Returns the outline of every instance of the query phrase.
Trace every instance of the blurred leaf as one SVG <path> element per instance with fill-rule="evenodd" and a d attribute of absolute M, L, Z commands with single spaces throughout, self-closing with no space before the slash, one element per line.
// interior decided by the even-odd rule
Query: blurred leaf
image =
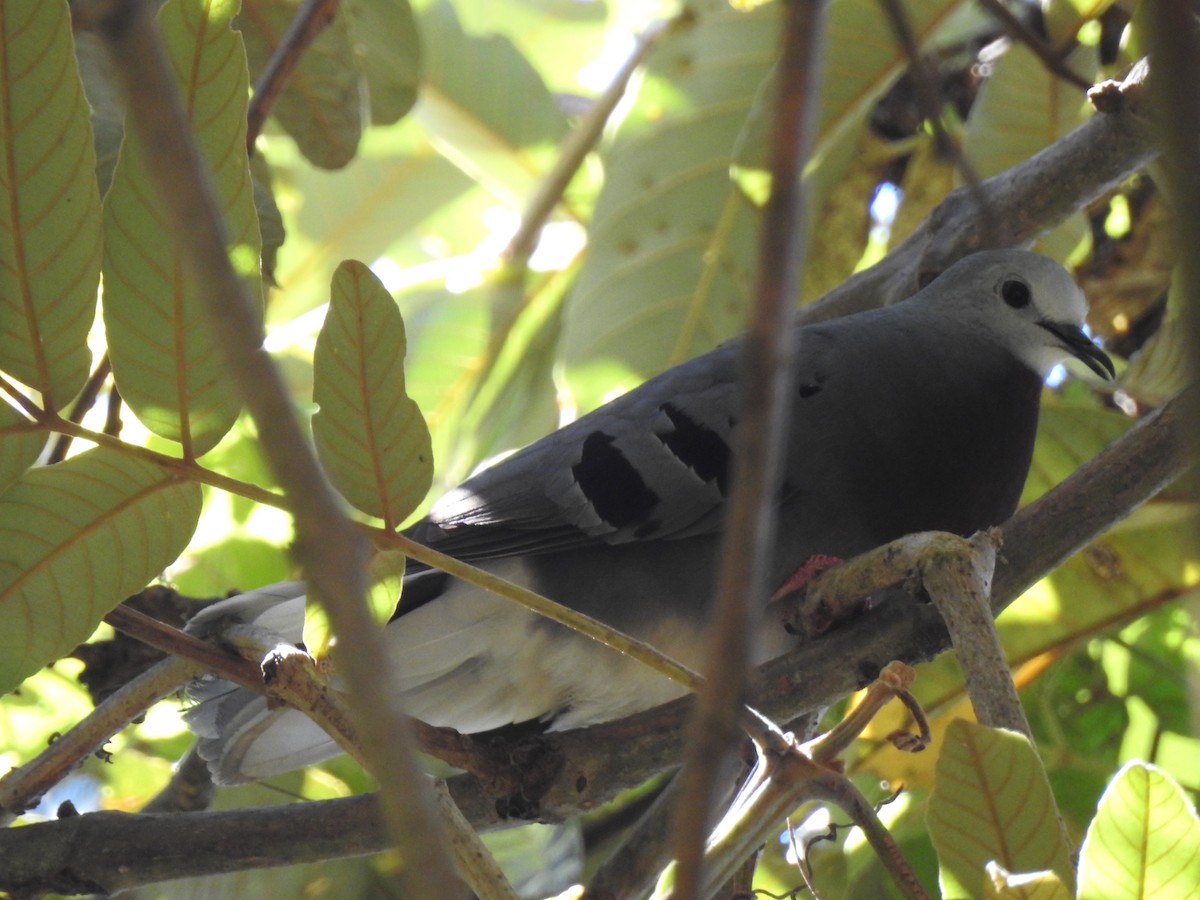
<path fill-rule="evenodd" d="M 336 266 L 345 258 L 375 260 L 386 253 L 399 266 L 429 262 L 428 245 L 438 246 L 438 258 L 467 251 L 486 233 L 474 213 L 483 211 L 482 192 L 474 189 L 470 180 L 428 146 L 415 140 L 416 129 L 407 120 L 398 127 L 368 131 L 357 158 L 334 174 L 300 164 L 277 166 L 273 171 L 275 192 L 289 212 L 288 242 L 281 256 L 277 279 L 283 290 L 273 294 L 270 309 L 272 322 L 281 322 L 328 300 L 329 283 Z"/>
<path fill-rule="evenodd" d="M 1190 801 L 1168 775 L 1155 767 L 1142 762 L 1130 762 L 1119 771 L 1104 794 L 1081 851 L 1079 897 L 1085 900 L 1118 900 L 1140 898 L 1192 897 L 1200 884 L 1200 823 Z"/>
<path fill-rule="evenodd" d="M 1174 393 L 1182 388 L 1190 379 L 1189 333 L 1182 320 L 1184 310 L 1192 295 L 1185 287 L 1182 267 L 1176 266 L 1169 292 L 1164 322 L 1131 360 L 1121 379 L 1121 386 L 1141 402 L 1150 405 L 1163 403 Z"/>
<path fill-rule="evenodd" d="M 407 0 L 347 0 L 339 9 L 347 18 L 351 37 L 354 43 L 355 61 L 365 77 L 372 124 L 393 124 L 408 113 L 416 101 L 421 59 L 419 36 L 412 10 Z"/>
<path fill-rule="evenodd" d="M 833 149 L 846 140 L 853 142 L 866 123 L 871 107 L 908 65 L 906 55 L 896 40 L 889 20 L 875 0 L 836 0 L 829 5 L 826 29 L 819 115 L 809 170 L 823 165 Z M 739 138 L 736 159 L 740 166 L 765 168 L 776 104 L 776 92 L 770 85 L 756 100 L 744 132 Z M 918 44 L 925 44 L 951 26 L 963 5 L 960 0 L 907 0 L 903 5 L 904 14 Z"/>
<path fill-rule="evenodd" d="M 406 394 L 403 365 L 406 349 L 404 326 L 394 301 L 366 266 L 356 261 L 346 261 L 335 272 L 328 315 L 317 342 L 314 360 L 314 401 L 321 407 L 313 417 L 313 432 L 319 455 L 336 486 L 355 507 L 384 520 L 386 528 L 396 528 L 422 501 L 432 480 L 433 462 L 429 431 L 418 407 Z"/>
<path fill-rule="evenodd" d="M 1043 401 L 1033 460 L 1020 503 L 1027 504 L 1061 482 L 1132 426 L 1133 421 L 1122 413 L 1100 408 L 1090 399 L 1080 403 L 1059 399 L 1048 392 Z"/>
<path fill-rule="evenodd" d="M 113 449 L 96 448 L 52 467 L 32 470 L 0 497 L 0 665 L 0 692 L 8 691 L 46 663 L 65 654 L 89 635 L 105 613 L 127 596 L 142 588 L 183 551 L 199 517 L 201 493 L 198 485 L 181 482 L 156 465 L 127 457 Z"/>
<path fill-rule="evenodd" d="M 990 74 L 983 83 L 966 124 L 963 150 L 981 178 L 986 178 L 1022 161 L 1075 128 L 1089 117 L 1091 107 L 1081 89 L 1047 72 L 1036 56 L 1024 44 L 1010 43 L 1003 53 L 989 63 Z M 1068 64 L 1085 78 L 1092 79 L 1098 68 L 1095 48 L 1085 46 L 1077 49 L 1068 59 Z"/>
<path fill-rule="evenodd" d="M 402 311 L 409 340 L 409 352 L 405 367 L 407 390 L 424 414 L 431 433 L 436 482 L 431 498 L 461 481 L 476 462 L 474 433 L 463 422 L 463 416 L 471 397 L 475 394 L 489 344 L 489 312 L 486 303 L 487 288 L 482 286 L 452 295 L 443 289 L 423 287 L 399 293 L 395 299 Z"/>
<path fill-rule="evenodd" d="M 1080 26 L 1087 22 L 1099 19 L 1113 4 L 1114 0 L 1041 0 L 1041 9 L 1047 35 L 1051 43 L 1060 47 L 1075 39 Z"/>
<path fill-rule="evenodd" d="M 400 596 L 408 558 L 401 551 L 387 550 L 375 553 L 369 565 L 369 573 L 371 584 L 368 595 L 368 602 L 375 620 L 384 625 L 395 612 Z"/>
<path fill-rule="evenodd" d="M 270 112 L 313 164 L 328 169 L 341 168 L 354 157 L 362 131 L 362 106 L 359 93 L 359 80 L 348 17 L 340 14 L 335 16 L 303 52 Z M 245 0 L 235 23 L 243 38 L 251 72 L 258 78 L 300 7 L 300 0 Z"/>
<path fill-rule="evenodd" d="M 589 250 L 567 302 L 560 353 L 567 383 L 581 412 L 596 407 L 612 389 L 630 389 L 650 375 L 714 347 L 743 328 L 743 312 L 753 290 L 758 212 L 729 179 L 734 143 L 775 52 L 779 11 L 770 5 L 745 14 L 718 0 L 693 4 L 693 21 L 666 34 L 649 58 L 637 98 L 606 157 L 607 177 L 596 206 Z"/>
<path fill-rule="evenodd" d="M 537 73 L 506 37 L 495 35 L 477 37 L 465 34 L 451 5 L 440 1 L 424 11 L 420 18 L 425 72 L 417 115 L 441 153 L 506 204 L 521 208 L 545 169 L 545 162 L 537 162 L 530 154 L 535 148 L 552 149 L 567 133 L 567 121 Z"/>
<path fill-rule="evenodd" d="M 4 97 L 0 122 L 0 322 L 0 368 L 41 393 L 48 408 L 62 408 L 79 391 L 88 375 L 91 356 L 85 340 L 94 316 L 100 265 L 101 217 L 88 108 L 75 61 L 70 18 L 66 3 L 31 0 L 0 0 L 0 17 L 5 23 L 0 61 L 0 97 Z"/>
<path fill-rule="evenodd" d="M 543 283 L 516 318 L 493 358 L 487 358 L 486 377 L 465 413 L 464 426 L 477 438 L 471 457 L 471 463 L 521 447 L 554 430 L 560 422 L 560 401 L 553 377 L 560 334 L 560 317 L 562 310 L 562 284 Z M 513 403 L 510 397 L 521 397 L 520 403 Z"/>
<path fill-rule="evenodd" d="M 1091 114 L 1092 108 L 1080 88 L 1048 72 L 1032 51 L 1022 44 L 1010 43 L 1001 55 L 988 63 L 990 73 L 983 83 L 966 124 L 962 150 L 980 178 L 989 177 L 1026 159 L 1083 123 Z M 1081 241 L 1091 236 L 1086 222 L 1080 214 L 1069 218 L 1040 240 L 1038 250 L 1060 260 L 1065 260 Z M 1098 71 L 1098 55 L 1095 47 L 1079 46 L 1066 60 L 1066 64 L 1087 80 L 1094 80 Z"/>
<path fill-rule="evenodd" d="M 244 591 L 254 587 L 286 580 L 292 575 L 292 565 L 286 550 L 265 540 L 234 534 L 209 547 L 188 553 L 188 568 L 172 576 L 172 584 L 182 593 L 192 596 L 220 596 L 232 591 Z"/>
<path fill-rule="evenodd" d="M 186 457 L 198 457 L 212 448 L 231 427 L 240 409 L 240 394 L 226 371 L 225 362 L 177 248 L 163 236 L 170 234 L 141 157 L 146 151 L 131 135 L 124 146 L 105 204 L 104 319 L 114 375 L 124 399 L 150 431 L 181 443 Z M 240 37 L 228 27 L 236 6 L 233 0 L 210 1 L 201 12 L 193 2 L 170 0 L 159 11 L 158 20 L 191 122 L 203 124 L 196 136 L 230 235 L 228 248 L 252 298 L 260 298 L 260 238 L 245 150 L 246 72 Z"/>
<path fill-rule="evenodd" d="M 943 894 L 956 897 L 981 897 L 987 863 L 994 861 L 1013 874 L 1052 870 L 1064 879 L 1073 879 L 1069 850 L 1062 838 L 1053 799 L 1040 761 L 1025 737 L 957 719 L 947 731 L 938 760 L 936 781 L 927 816 L 931 837 L 938 852 Z"/>
<path fill-rule="evenodd" d="M 575 0 L 520 0 L 516 2 L 476 2 L 457 0 L 453 5 L 464 31 L 473 34 L 495 33 L 507 37 L 550 84 L 552 91 L 576 90 L 584 77 L 580 65 L 594 66 L 598 56 L 610 51 L 614 32 L 621 40 L 643 28 L 645 23 L 665 13 L 647 4 L 594 3 Z M 419 0 L 421 6 L 430 6 L 428 0 Z"/>

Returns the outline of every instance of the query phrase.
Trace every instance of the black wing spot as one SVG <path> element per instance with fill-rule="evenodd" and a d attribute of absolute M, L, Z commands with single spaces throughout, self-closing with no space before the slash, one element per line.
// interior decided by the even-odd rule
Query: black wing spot
<path fill-rule="evenodd" d="M 658 436 L 665 446 L 682 462 L 694 471 L 703 480 L 716 483 L 721 494 L 728 495 L 731 450 L 725 440 L 716 432 L 695 420 L 674 404 L 664 403 L 660 408 L 670 420 L 675 430 Z"/>
<path fill-rule="evenodd" d="M 601 431 L 594 431 L 583 442 L 581 460 L 572 467 L 573 475 L 582 492 L 602 519 L 617 529 L 646 519 L 660 499 L 646 484 L 642 477 L 621 451 L 613 446 L 615 438 Z"/>

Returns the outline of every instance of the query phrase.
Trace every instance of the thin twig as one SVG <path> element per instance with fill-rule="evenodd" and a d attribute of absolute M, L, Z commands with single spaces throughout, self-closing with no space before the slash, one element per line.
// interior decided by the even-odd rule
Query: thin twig
<path fill-rule="evenodd" d="M 248 153 L 253 154 L 256 141 L 272 108 L 304 53 L 321 32 L 332 22 L 339 8 L 340 0 L 303 0 L 287 29 L 258 77 L 247 111 L 247 127 L 246 144 Z"/>
<path fill-rule="evenodd" d="M 95 403 L 101 388 L 111 371 L 111 363 L 106 352 L 89 377 L 80 394 L 73 404 L 67 420 L 78 425 Z M 47 466 L 63 461 L 67 455 L 73 438 L 69 435 L 60 434 L 47 458 Z"/>
<path fill-rule="evenodd" d="M 775 509 L 771 501 L 780 475 L 792 380 L 793 332 L 789 325 L 805 256 L 807 227 L 801 172 L 810 152 L 818 105 L 825 4 L 822 0 L 792 0 L 787 4 L 779 72 L 778 107 L 771 156 L 772 190 L 766 206 L 760 236 L 759 280 L 756 301 L 741 353 L 740 380 L 742 403 L 734 450 L 733 491 L 725 521 L 722 560 L 705 656 L 709 675 L 702 690 L 681 776 L 680 803 L 675 821 L 676 878 L 673 897 L 699 897 L 703 879 L 704 844 L 721 772 L 737 734 L 738 710 L 744 699 L 750 650 L 749 624 L 753 608 L 764 603 L 769 588 L 767 566 L 774 547 Z"/>
<path fill-rule="evenodd" d="M 177 657 L 168 657 L 116 691 L 65 735 L 54 741 L 37 757 L 0 778 L 0 824 L 7 824 L 37 802 L 44 793 L 60 781 L 83 760 L 101 748 L 114 735 L 159 700 L 175 692 L 184 684 L 204 671 L 202 666 L 190 660 Z"/>

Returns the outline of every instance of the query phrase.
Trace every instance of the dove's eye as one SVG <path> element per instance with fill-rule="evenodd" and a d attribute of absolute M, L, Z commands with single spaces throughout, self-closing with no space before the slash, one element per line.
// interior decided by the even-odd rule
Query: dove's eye
<path fill-rule="evenodd" d="M 1031 292 L 1029 287 L 1024 281 L 1014 278 L 1009 278 L 1002 283 L 1000 293 L 1006 304 L 1015 309 L 1021 309 L 1028 305 L 1031 299 Z"/>

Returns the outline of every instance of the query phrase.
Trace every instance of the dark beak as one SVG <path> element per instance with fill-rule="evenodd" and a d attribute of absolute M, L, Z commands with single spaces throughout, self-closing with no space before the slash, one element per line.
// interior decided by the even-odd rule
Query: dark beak
<path fill-rule="evenodd" d="M 1065 349 L 1082 362 L 1098 375 L 1107 380 L 1115 379 L 1115 368 L 1109 356 L 1098 346 L 1078 327 L 1061 323 L 1044 321 L 1037 323 L 1059 339 Z"/>

